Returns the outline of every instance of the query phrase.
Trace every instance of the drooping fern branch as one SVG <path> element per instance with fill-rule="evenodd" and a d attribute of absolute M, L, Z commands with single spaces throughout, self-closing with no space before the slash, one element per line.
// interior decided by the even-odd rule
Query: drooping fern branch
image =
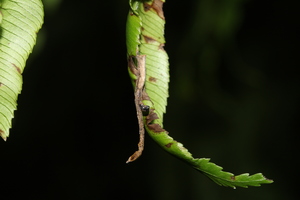
<path fill-rule="evenodd" d="M 194 168 L 204 174 L 219 185 L 233 187 L 238 187 L 259 186 L 262 184 L 272 183 L 273 181 L 266 178 L 260 173 L 255 174 L 251 176 L 247 173 L 236 176 L 231 173 L 222 171 L 222 167 L 216 165 L 206 158 L 194 158 L 182 144 L 174 140 L 163 127 L 163 115 L 166 111 L 167 100 L 168 96 L 169 69 L 168 56 L 163 47 L 165 43 L 164 34 L 164 28 L 165 20 L 163 10 L 163 4 L 166 0 L 129 0 L 130 10 L 128 16 L 126 34 L 128 69 L 134 88 L 135 104 L 137 113 L 139 128 L 140 141 L 138 145 L 138 150 L 128 159 L 127 163 L 135 160 L 141 155 L 144 148 L 144 128 L 153 139 L 165 150 L 171 154 L 187 163 Z"/>
<path fill-rule="evenodd" d="M 43 7 L 40 0 L 0 0 L 0 135 L 5 141 L 9 135 L 9 130 L 11 127 L 11 122 L 17 106 L 17 101 L 18 95 L 21 91 L 22 87 L 22 74 L 28 57 L 31 52 L 36 41 L 36 36 L 39 29 L 40 29 L 43 22 Z"/>

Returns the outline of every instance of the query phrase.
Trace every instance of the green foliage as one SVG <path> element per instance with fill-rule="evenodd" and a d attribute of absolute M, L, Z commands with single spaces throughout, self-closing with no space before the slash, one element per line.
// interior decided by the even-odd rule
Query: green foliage
<path fill-rule="evenodd" d="M 14 115 L 14 109 L 16 111 L 18 94 L 21 92 L 22 84 L 22 74 L 28 57 L 31 52 L 36 41 L 36 35 L 43 22 L 43 8 L 40 0 L 1 0 L 0 5 L 1 26 L 0 33 L 0 135 L 5 141 L 9 134 L 9 130 L 11 127 L 11 122 Z"/>
<path fill-rule="evenodd" d="M 235 188 L 236 187 L 242 187 L 246 188 L 249 186 L 259 186 L 262 184 L 272 183 L 273 181 L 266 178 L 260 173 L 255 174 L 250 176 L 246 173 L 236 176 L 230 172 L 226 172 L 222 171 L 223 168 L 213 163 L 209 162 L 210 160 L 211 159 L 202 158 L 200 159 L 194 159 L 190 162 L 194 167 L 194 168 L 203 173 L 216 183 L 222 186 L 227 186 Z"/>
<path fill-rule="evenodd" d="M 147 115 L 143 117 L 143 124 L 149 135 L 164 149 L 171 154 L 189 164 L 194 168 L 204 174 L 219 185 L 233 187 L 237 187 L 260 186 L 261 184 L 272 183 L 273 181 L 265 178 L 262 174 L 258 173 L 251 176 L 247 173 L 236 176 L 231 173 L 222 171 L 222 167 L 218 166 L 207 159 L 203 158 L 199 159 L 195 159 L 182 144 L 174 140 L 163 127 L 163 115 L 167 106 L 169 76 L 168 71 L 168 57 L 163 48 L 165 42 L 164 35 L 164 28 L 165 20 L 162 8 L 165 0 L 137 1 L 131 0 L 130 5 L 131 9 L 128 16 L 127 27 L 127 44 L 129 73 L 135 89 L 135 99 L 139 122 L 140 125 L 140 105 L 149 107 L 150 111 Z M 139 148 L 138 155 L 132 156 L 127 162 L 133 161 L 139 157 L 143 148 L 140 144 L 143 144 L 143 137 L 141 137 Z M 137 88 L 139 91 L 139 95 L 136 95 Z M 131 60 L 136 60 L 133 65 Z M 144 132 L 140 130 L 140 136 Z M 141 57 L 146 58 L 141 61 Z M 142 79 L 144 82 L 141 84 Z"/>

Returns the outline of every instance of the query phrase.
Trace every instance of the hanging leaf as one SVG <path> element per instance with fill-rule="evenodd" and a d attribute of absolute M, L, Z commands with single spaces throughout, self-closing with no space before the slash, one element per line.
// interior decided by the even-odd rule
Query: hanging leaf
<path fill-rule="evenodd" d="M 43 8 L 40 0 L 0 0 L 0 17 L 1 21 L 0 28 L 0 135 L 5 141 L 9 135 L 9 130 L 11 127 L 12 119 L 14 116 L 14 109 L 16 111 L 18 94 L 20 94 L 22 87 L 22 74 L 28 57 L 31 52 L 36 41 L 36 36 L 39 29 L 40 29 L 43 22 Z"/>
<path fill-rule="evenodd" d="M 204 174 L 219 185 L 233 187 L 261 186 L 261 184 L 272 183 L 273 181 L 266 178 L 260 173 L 250 176 L 247 173 L 236 176 L 231 173 L 222 171 L 222 167 L 210 162 L 210 159 L 205 158 L 195 159 L 189 151 L 180 143 L 174 140 L 163 127 L 163 115 L 166 111 L 167 100 L 168 96 L 169 68 L 168 57 L 163 47 L 165 43 L 164 32 L 165 17 L 162 8 L 165 0 L 129 0 L 130 10 L 128 15 L 126 37 L 127 35 L 127 49 L 128 69 L 134 88 L 135 103 L 139 126 L 140 141 L 138 145 L 139 149 L 128 159 L 127 163 L 135 160 L 141 155 L 144 148 L 144 127 L 150 136 L 165 150 L 171 154 L 187 163 L 197 170 Z"/>

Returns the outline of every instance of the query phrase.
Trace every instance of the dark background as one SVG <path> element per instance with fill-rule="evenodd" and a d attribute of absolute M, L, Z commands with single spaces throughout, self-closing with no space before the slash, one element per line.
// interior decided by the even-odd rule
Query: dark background
<path fill-rule="evenodd" d="M 133 90 L 127 71 L 125 39 L 125 28 L 128 5 L 127 0 L 104 1 L 54 0 L 44 0 L 45 10 L 45 23 L 38 36 L 38 42 L 24 72 L 24 84 L 8 141 L 0 141 L 0 162 L 1 166 L 0 199 L 29 199 L 33 200 L 72 199 L 154 199 L 241 200 L 268 200 L 297 199 L 299 165 L 297 151 L 299 129 L 297 117 L 299 112 L 299 34 L 295 33 L 299 25 L 299 1 L 217 0 L 196 0 L 192 1 L 168 0 L 164 7 L 166 19 L 166 49 L 170 58 L 170 96 L 164 123 L 171 136 L 185 145 L 195 157 L 207 157 L 226 170 L 236 174 L 261 172 L 267 177 L 275 180 L 273 184 L 245 189 L 241 188 L 233 189 L 218 186 L 204 176 L 162 150 L 147 136 L 143 156 L 134 163 L 124 164 L 128 157 L 137 149 L 138 129 L 133 98 Z"/>

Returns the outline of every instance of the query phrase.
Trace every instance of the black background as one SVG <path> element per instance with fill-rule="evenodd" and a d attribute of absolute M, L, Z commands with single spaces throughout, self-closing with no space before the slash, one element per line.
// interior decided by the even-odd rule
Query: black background
<path fill-rule="evenodd" d="M 231 1 L 221 0 L 167 1 L 164 7 L 166 21 L 166 49 L 170 58 L 170 96 L 164 123 L 171 136 L 185 145 L 195 157 L 207 157 L 234 174 L 262 172 L 267 178 L 274 179 L 274 184 L 245 189 L 241 188 L 233 189 L 219 186 L 188 166 L 163 151 L 147 136 L 143 156 L 133 163 L 124 164 L 128 157 L 137 149 L 138 129 L 133 98 L 133 90 L 127 71 L 125 37 L 125 30 L 128 2 L 119 0 L 113 1 L 45 0 L 45 23 L 38 35 L 38 42 L 23 74 L 24 84 L 8 141 L 0 141 L 0 162 L 1 166 L 0 199 L 143 199 L 197 199 L 206 200 L 247 199 L 266 200 L 297 199 L 298 158 L 297 145 L 299 102 L 299 36 L 296 32 L 299 25 L 298 1 L 267 1 L 249 0 Z"/>

